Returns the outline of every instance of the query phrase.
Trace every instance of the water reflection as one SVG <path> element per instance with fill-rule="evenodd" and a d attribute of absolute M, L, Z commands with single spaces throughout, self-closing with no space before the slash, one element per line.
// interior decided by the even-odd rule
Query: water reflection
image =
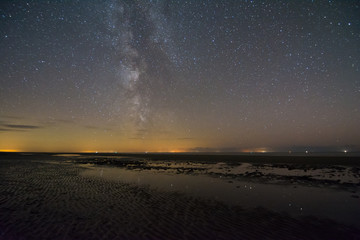
<path fill-rule="evenodd" d="M 293 216 L 307 215 L 311 215 L 323 218 L 329 218 L 338 222 L 354 225 L 360 227 L 360 210 L 359 199 L 351 197 L 351 193 L 337 189 L 312 187 L 290 184 L 275 184 L 261 183 L 228 178 L 221 175 L 214 177 L 206 175 L 176 174 L 170 173 L 164 170 L 129 170 L 124 168 L 110 167 L 100 167 L 83 163 L 82 166 L 87 168 L 80 174 L 83 176 L 101 178 L 108 180 L 140 185 L 155 188 L 161 191 L 175 191 L 191 195 L 192 196 L 217 200 L 230 204 L 234 204 L 246 208 L 264 207 L 279 212 L 285 212 Z"/>

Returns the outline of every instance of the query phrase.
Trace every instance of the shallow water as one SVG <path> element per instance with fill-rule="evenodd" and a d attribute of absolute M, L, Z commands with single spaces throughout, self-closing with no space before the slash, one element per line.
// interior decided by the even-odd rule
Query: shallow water
<path fill-rule="evenodd" d="M 159 170 L 131 170 L 115 167 L 100 167 L 87 164 L 82 164 L 85 170 L 81 172 L 81 176 L 101 178 L 109 180 L 146 186 L 163 191 L 173 191 L 187 194 L 193 196 L 220 201 L 228 204 L 240 206 L 244 208 L 251 208 L 262 207 L 277 212 L 285 212 L 292 216 L 315 216 L 321 218 L 327 218 L 342 223 L 360 227 L 360 200 L 351 196 L 359 193 L 357 188 L 355 193 L 339 189 L 325 188 L 306 186 L 295 184 L 281 184 L 259 183 L 247 181 L 241 181 L 220 176 L 216 177 L 205 175 L 175 174 Z"/>

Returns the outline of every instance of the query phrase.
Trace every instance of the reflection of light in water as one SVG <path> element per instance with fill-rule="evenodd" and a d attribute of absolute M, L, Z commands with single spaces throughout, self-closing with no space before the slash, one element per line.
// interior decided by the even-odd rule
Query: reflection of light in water
<path fill-rule="evenodd" d="M 278 212 L 286 212 L 294 216 L 305 215 L 313 215 L 324 218 L 328 218 L 346 223 L 360 226 L 360 222 L 357 221 L 360 214 L 360 209 L 358 206 L 358 199 L 351 198 L 348 192 L 325 188 L 312 187 L 297 185 L 295 189 L 292 184 L 287 185 L 265 184 L 242 181 L 221 176 L 217 178 L 204 175 L 170 174 L 169 173 L 150 170 L 135 171 L 121 168 L 103 167 L 89 167 L 80 174 L 86 177 L 97 177 L 101 176 L 105 179 L 143 186 L 146 186 L 163 191 L 174 191 L 183 193 L 202 198 L 212 199 L 230 204 L 238 205 L 244 208 L 250 208 L 263 207 Z"/>

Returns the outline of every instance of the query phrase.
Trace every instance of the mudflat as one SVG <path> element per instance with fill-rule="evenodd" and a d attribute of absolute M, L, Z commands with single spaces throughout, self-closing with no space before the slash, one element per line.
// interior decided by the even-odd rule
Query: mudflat
<path fill-rule="evenodd" d="M 303 157 L 265 156 L 257 157 L 251 156 L 171 155 L 127 154 L 123 155 L 79 154 L 70 155 L 58 154 L 4 154 L 0 155 L 0 239 L 210 239 L 360 239 L 360 176 L 359 157 L 332 157 L 326 156 L 309 158 Z"/>

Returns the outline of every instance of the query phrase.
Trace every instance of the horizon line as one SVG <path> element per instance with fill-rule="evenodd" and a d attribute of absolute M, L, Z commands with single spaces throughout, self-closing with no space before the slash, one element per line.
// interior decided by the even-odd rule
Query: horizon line
<path fill-rule="evenodd" d="M 327 151 L 316 150 L 308 151 L 250 151 L 136 151 L 132 152 L 104 151 L 28 151 L 12 150 L 5 149 L 7 150 L 0 150 L 0 153 L 30 153 L 35 154 L 33 153 L 52 154 L 227 154 L 225 155 L 232 154 L 277 154 L 275 153 L 284 154 L 314 154 L 328 153 L 347 154 L 360 153 L 359 149 L 354 151 L 349 150 Z"/>

